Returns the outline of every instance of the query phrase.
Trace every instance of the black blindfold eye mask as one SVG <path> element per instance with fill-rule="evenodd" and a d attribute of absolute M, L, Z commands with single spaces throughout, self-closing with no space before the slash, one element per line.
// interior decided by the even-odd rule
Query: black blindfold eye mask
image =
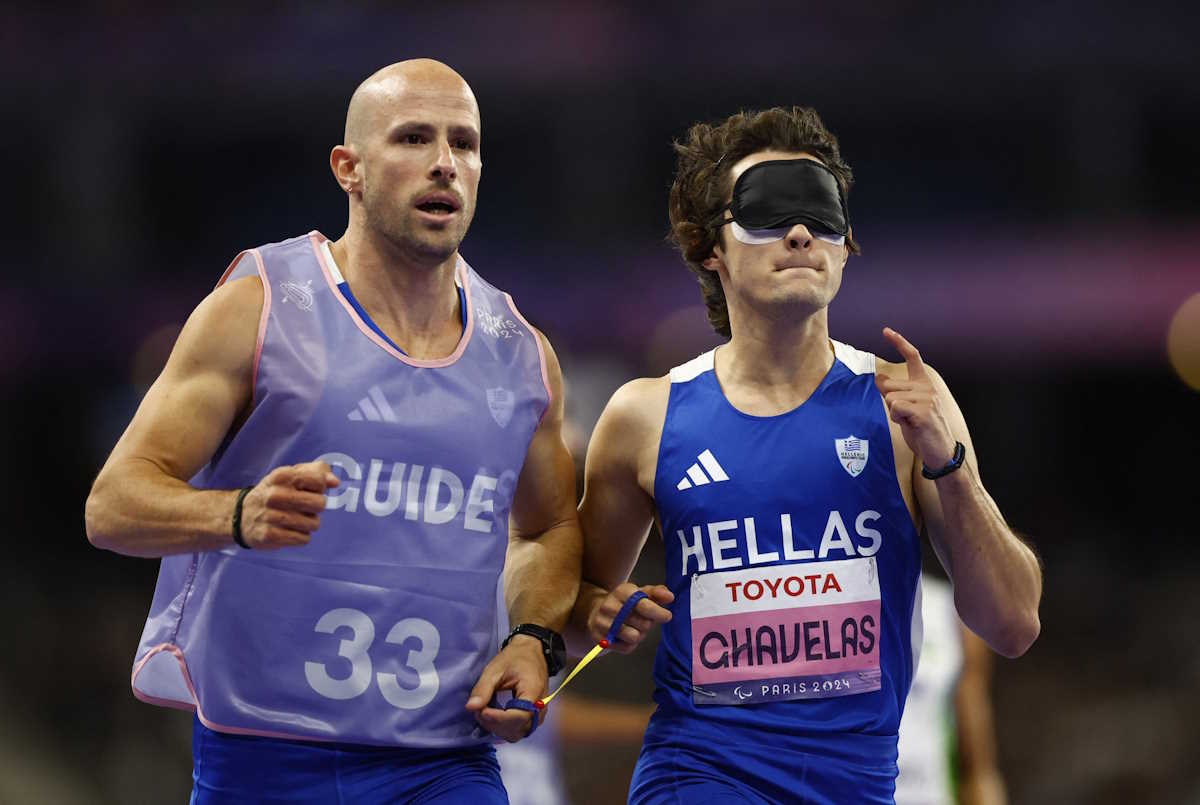
<path fill-rule="evenodd" d="M 735 221 L 745 229 L 777 229 L 801 223 L 825 232 L 844 236 L 849 233 L 848 210 L 835 175 L 824 164 L 808 159 L 763 161 L 754 165 L 742 173 L 735 184 L 729 209 Z"/>

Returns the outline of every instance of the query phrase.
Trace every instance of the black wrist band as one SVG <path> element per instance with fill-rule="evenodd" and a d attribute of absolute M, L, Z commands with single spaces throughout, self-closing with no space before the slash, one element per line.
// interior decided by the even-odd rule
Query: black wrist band
<path fill-rule="evenodd" d="M 564 666 L 566 662 L 566 654 L 564 641 L 560 634 L 548 628 L 533 623 L 523 623 L 515 626 L 500 647 L 502 651 L 516 635 L 521 634 L 536 638 L 542 643 L 543 655 L 547 665 L 548 676 L 554 677 Z"/>
<path fill-rule="evenodd" d="M 245 541 L 242 533 L 241 522 L 244 500 L 246 496 L 254 487 L 250 486 L 239 489 L 234 508 L 232 523 L 232 537 L 234 542 L 242 548 L 248 550 L 252 547 Z"/>
<path fill-rule="evenodd" d="M 965 459 L 965 446 L 959 441 L 956 442 L 952 458 L 945 466 L 937 470 L 930 470 L 922 461 L 922 466 L 921 473 L 924 478 L 934 480 L 945 476 L 960 468 L 963 464 Z"/>

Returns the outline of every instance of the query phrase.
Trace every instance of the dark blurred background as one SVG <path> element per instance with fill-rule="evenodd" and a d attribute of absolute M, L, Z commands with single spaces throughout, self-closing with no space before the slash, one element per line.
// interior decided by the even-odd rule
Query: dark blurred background
<path fill-rule="evenodd" d="M 550 335 L 564 366 L 579 455 L 598 412 L 620 382 L 664 371 L 714 344 L 692 277 L 664 241 L 673 140 L 693 122 L 775 104 L 814 105 L 837 135 L 858 179 L 849 204 L 864 255 L 851 261 L 829 318 L 834 337 L 894 359 L 878 331 L 886 323 L 904 332 L 945 375 L 971 425 L 987 485 L 1009 520 L 1035 544 L 1046 563 L 1042 637 L 1025 658 L 997 663 L 995 689 L 1001 765 L 1014 803 L 1200 803 L 1200 508 L 1200 199 L 1200 99 L 1196 12 L 1174 3 L 1105 4 L 745 3 L 276 4 L 253 11 L 213 4 L 178 10 L 133 1 L 0 9 L 0 144 L 10 182 L 0 204 L 7 231 L 0 288 L 0 360 L 4 509 L 8 527 L 0 586 L 0 803 L 183 803 L 190 786 L 190 716 L 137 703 L 128 690 L 129 670 L 158 565 L 100 552 L 86 544 L 81 513 L 90 482 L 162 364 L 183 321 L 240 249 L 318 229 L 336 239 L 345 227 L 346 201 L 328 173 L 328 149 L 340 141 L 347 99 L 359 81 L 384 63 L 422 55 L 444 60 L 468 78 L 481 102 L 484 167 L 477 216 L 462 253 L 486 278 L 513 293 L 526 316 Z M 635 748 L 569 750 L 568 785 L 578 802 L 622 801 Z M 582 679 L 587 693 L 634 701 L 648 698 L 650 649 Z M 653 544 L 635 579 L 661 579 Z"/>

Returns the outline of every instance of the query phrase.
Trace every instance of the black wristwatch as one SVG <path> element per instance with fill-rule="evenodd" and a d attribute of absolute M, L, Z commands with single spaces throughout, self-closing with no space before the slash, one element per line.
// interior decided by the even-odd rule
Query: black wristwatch
<path fill-rule="evenodd" d="M 566 663 L 566 655 L 565 646 L 562 636 L 558 633 L 545 627 L 530 623 L 516 625 L 502 644 L 501 649 L 505 648 L 515 635 L 521 634 L 534 637 L 541 641 L 543 653 L 547 666 L 548 676 L 552 677 L 562 670 Z"/>

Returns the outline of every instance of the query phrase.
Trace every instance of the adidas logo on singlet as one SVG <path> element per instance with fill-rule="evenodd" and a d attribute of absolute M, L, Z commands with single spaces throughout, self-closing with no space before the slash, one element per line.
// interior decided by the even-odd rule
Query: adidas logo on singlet
<path fill-rule="evenodd" d="M 383 394 L 379 386 L 375 385 L 368 390 L 368 396 L 361 399 L 357 406 L 347 414 L 347 419 L 352 421 L 393 422 L 397 422 L 398 418 Z"/>
<path fill-rule="evenodd" d="M 677 484 L 677 489 L 681 491 L 711 483 L 728 481 L 729 477 L 710 450 L 707 449 L 697 456 L 699 460 L 688 468 L 685 476 Z"/>

